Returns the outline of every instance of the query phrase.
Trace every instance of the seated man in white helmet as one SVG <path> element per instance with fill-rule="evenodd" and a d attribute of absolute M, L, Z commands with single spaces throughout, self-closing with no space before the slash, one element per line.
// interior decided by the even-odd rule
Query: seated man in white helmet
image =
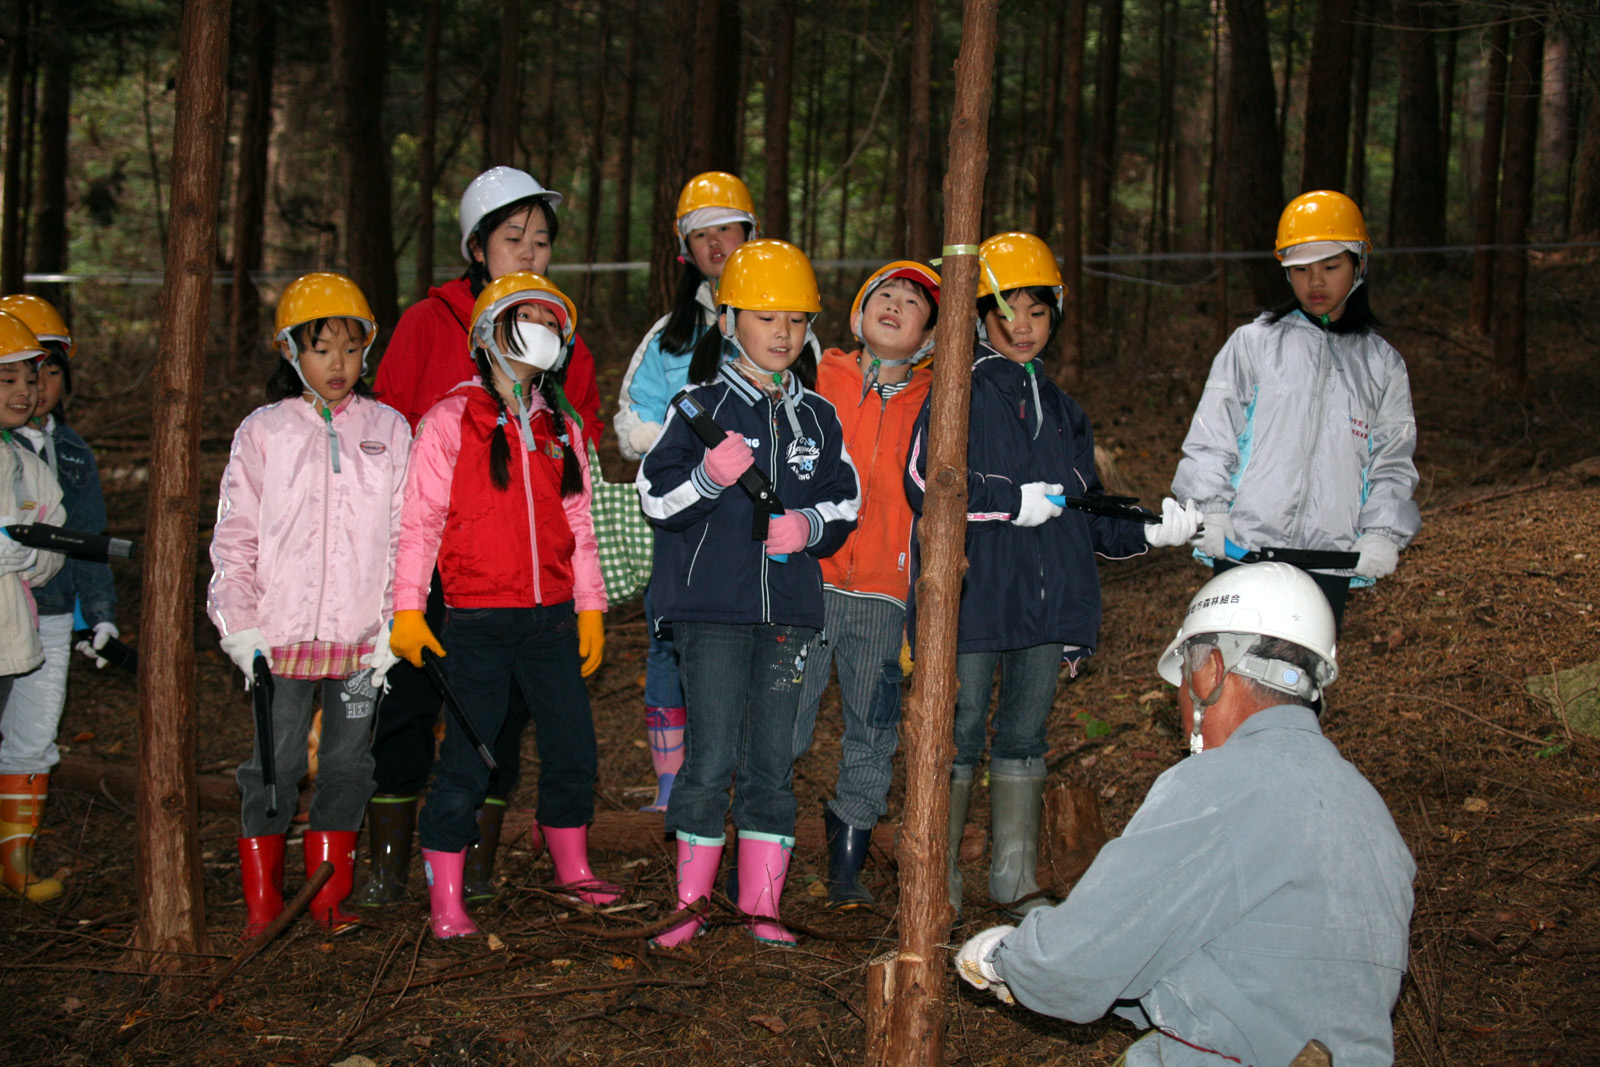
<path fill-rule="evenodd" d="M 1392 1011 L 1407 962 L 1414 862 L 1380 795 L 1323 735 L 1309 705 L 1336 676 L 1335 628 L 1328 602 L 1308 575 L 1283 563 L 1260 563 L 1220 573 L 1198 592 L 1157 670 L 1177 687 L 1180 707 L 1192 724 L 1191 757 L 1161 774 L 1121 837 L 1107 844 L 1064 903 L 1031 912 L 1018 927 L 995 927 L 969 940 L 957 956 L 958 971 L 967 982 L 1046 1014 L 1085 1024 L 1111 1011 L 1153 1031 L 1126 1050 L 1126 1067 L 1221 1067 L 1230 1062 L 1285 1067 L 1312 1038 L 1326 1043 L 1337 1067 L 1376 1067 L 1393 1063 Z"/>

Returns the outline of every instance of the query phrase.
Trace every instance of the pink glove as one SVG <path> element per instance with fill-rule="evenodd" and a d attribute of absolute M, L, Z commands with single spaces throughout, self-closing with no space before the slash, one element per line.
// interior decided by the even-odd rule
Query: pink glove
<path fill-rule="evenodd" d="M 754 464 L 754 454 L 737 431 L 727 431 L 725 440 L 705 454 L 703 463 L 707 476 L 714 482 L 725 487 L 735 484 L 742 473 Z"/>
<path fill-rule="evenodd" d="M 765 542 L 767 554 L 781 555 L 801 550 L 805 548 L 810 537 L 810 524 L 806 516 L 796 511 L 786 510 L 782 515 L 771 518 L 769 524 L 769 534 Z"/>

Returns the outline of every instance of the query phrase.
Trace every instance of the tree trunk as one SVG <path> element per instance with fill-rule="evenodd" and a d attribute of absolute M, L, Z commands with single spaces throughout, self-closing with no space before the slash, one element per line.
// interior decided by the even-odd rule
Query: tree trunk
<path fill-rule="evenodd" d="M 1092 145 L 1088 152 L 1088 251 L 1092 254 L 1110 253 L 1113 225 L 1113 190 L 1116 167 L 1118 97 L 1120 73 L 1120 57 L 1124 0 L 1104 0 L 1101 8 Z M 1098 326 L 1106 322 L 1108 293 L 1105 277 L 1091 275 L 1084 280 L 1083 317 L 1088 324 Z"/>
<path fill-rule="evenodd" d="M 859 84 L 858 65 L 860 38 L 852 34 L 848 63 L 846 70 L 845 103 L 842 144 L 844 152 L 849 153 L 856 137 L 855 126 Z M 841 167 L 836 173 L 839 186 L 839 205 L 837 215 L 835 258 L 841 259 L 845 257 L 845 246 L 849 220 L 848 209 L 849 203 L 850 167 Z"/>
<path fill-rule="evenodd" d="M 1547 205 L 1547 210 L 1541 213 L 1540 228 L 1564 232 L 1570 204 L 1572 160 L 1575 149 L 1575 116 L 1571 70 L 1577 60 L 1571 43 L 1557 24 L 1547 31 L 1542 80 L 1539 155 L 1542 171 L 1535 176 L 1536 190 L 1543 188 L 1545 196 L 1535 196 L 1535 202 Z M 1559 205 L 1559 210 L 1552 215 L 1550 210 Z"/>
<path fill-rule="evenodd" d="M 1366 183 L 1366 149 L 1369 127 L 1369 108 L 1374 37 L 1372 24 L 1375 0 L 1356 0 L 1357 20 L 1354 51 L 1354 82 L 1352 90 L 1352 127 L 1349 195 L 1359 206 L 1367 203 Z"/>
<path fill-rule="evenodd" d="M 376 359 L 398 320 L 397 283 L 392 229 L 389 149 L 382 125 L 387 67 L 386 0 L 329 0 L 336 133 L 344 200 L 346 261 L 351 278 L 361 287 L 377 319 L 379 331 L 373 354 Z"/>
<path fill-rule="evenodd" d="M 1458 27 L 1459 9 L 1453 6 L 1445 10 L 1441 20 L 1445 23 L 1442 33 L 1444 51 L 1441 78 L 1441 105 L 1440 168 L 1447 196 L 1448 192 L 1450 169 L 1449 163 L 1454 127 L 1454 110 L 1456 103 L 1456 89 L 1458 58 Z"/>
<path fill-rule="evenodd" d="M 488 133 L 488 154 L 494 165 L 515 165 L 521 101 L 520 46 L 522 35 L 522 0 L 501 0 L 500 24 L 498 30 L 500 44 Z M 554 132 L 546 129 L 546 135 Z"/>
<path fill-rule="evenodd" d="M 1061 241 L 1056 247 L 1062 258 L 1062 274 L 1065 292 L 1059 344 L 1061 353 L 1056 376 L 1057 384 L 1070 389 L 1080 383 L 1083 366 L 1083 249 L 1082 132 L 1087 0 L 1066 0 L 1066 21 L 1063 64 L 1065 95 L 1062 109 L 1061 198 Z"/>
<path fill-rule="evenodd" d="M 1066 52 L 1072 47 L 1067 40 L 1070 4 L 1062 3 L 1058 10 L 1045 60 L 1048 73 L 1042 139 L 1036 171 L 1037 181 L 1032 210 L 1032 231 L 1049 244 L 1053 235 L 1057 195 L 1054 185 L 1058 160 L 1062 149 L 1061 120 L 1061 89 Z"/>
<path fill-rule="evenodd" d="M 1518 246 L 1526 242 L 1532 206 L 1543 68 L 1544 26 L 1538 17 L 1519 20 L 1509 68 L 1502 167 L 1503 182 L 1497 232 L 1496 274 L 1495 357 L 1502 385 L 1510 395 L 1521 397 L 1527 392 L 1526 286 L 1529 251 Z"/>
<path fill-rule="evenodd" d="M 68 201 L 68 141 L 72 92 L 73 52 L 62 35 L 54 34 L 45 43 L 41 59 L 44 67 L 40 107 L 38 168 L 35 186 L 35 221 L 32 240 L 32 271 L 43 274 L 64 273 L 68 266 L 69 249 L 66 216 Z M 33 291 L 50 301 L 70 320 L 70 289 L 63 285 L 48 284 L 34 286 Z M 54 22 L 56 30 L 63 30 L 61 20 Z"/>
<path fill-rule="evenodd" d="M 909 65 L 908 128 L 906 143 L 905 228 L 904 237 L 906 252 L 913 257 L 931 257 L 934 250 L 931 199 L 930 151 L 931 109 L 931 74 L 935 11 L 934 0 L 912 0 L 911 48 Z"/>
<path fill-rule="evenodd" d="M 1354 0 L 1320 0 L 1315 20 L 1307 86 L 1300 183 L 1301 192 L 1321 189 L 1344 190 L 1348 150 L 1355 5 Z"/>
<path fill-rule="evenodd" d="M 594 89 L 593 113 L 591 121 L 587 187 L 585 197 L 585 238 L 584 263 L 593 265 L 599 258 L 600 217 L 605 158 L 605 126 L 610 43 L 610 6 L 603 6 L 598 36 L 598 59 L 593 77 Z M 585 271 L 581 283 L 579 304 L 586 308 L 591 307 L 596 274 L 591 268 Z"/>
<path fill-rule="evenodd" d="M 679 246 L 674 227 L 667 221 L 674 218 L 678 193 L 689 176 L 690 127 L 694 112 L 689 90 L 694 72 L 693 47 L 697 0 L 668 0 L 664 7 L 660 41 L 653 64 L 660 78 L 657 87 L 658 108 L 653 207 L 649 218 L 660 221 L 652 227 L 648 290 L 649 316 L 658 317 L 669 308 L 677 273 L 675 269 Z"/>
<path fill-rule="evenodd" d="M 624 99 L 620 130 L 615 199 L 617 206 L 612 259 L 618 263 L 629 262 L 631 249 L 631 216 L 638 89 L 639 8 L 637 0 L 633 0 L 628 9 L 629 40 L 623 73 Z M 615 273 L 612 290 L 612 303 L 619 309 L 626 305 L 629 272 L 620 270 Z"/>
<path fill-rule="evenodd" d="M 434 194 L 437 179 L 436 168 L 441 0 L 427 0 L 424 16 L 421 127 L 418 133 L 417 166 L 418 199 L 417 210 L 417 239 L 413 288 L 413 301 L 424 299 L 433 283 L 435 235 Z"/>
<path fill-rule="evenodd" d="M 1469 324 L 1479 334 L 1488 335 L 1494 319 L 1493 297 L 1496 253 L 1489 246 L 1494 244 L 1498 220 L 1500 158 L 1506 105 L 1506 80 L 1510 39 L 1510 21 L 1498 20 L 1491 26 L 1488 52 L 1482 139 L 1479 146 L 1479 185 L 1476 192 L 1474 242 L 1478 247 L 1474 252 L 1469 301 Z"/>
<path fill-rule="evenodd" d="M 764 142 L 765 146 L 765 185 L 763 233 L 769 236 L 785 237 L 790 229 L 789 175 L 790 167 L 790 129 L 792 110 L 796 0 L 777 0 L 765 94 Z"/>
<path fill-rule="evenodd" d="M 564 84 L 560 60 L 563 54 L 557 49 L 550 49 L 545 53 L 543 65 L 545 76 L 543 91 L 545 104 L 542 124 L 544 153 L 538 173 L 547 182 L 555 183 L 555 154 L 561 139 L 553 133 L 559 128 L 557 121 L 559 88 Z M 563 18 L 565 3 L 559 1 L 550 5 L 549 41 L 558 42 L 563 40 Z M 520 126 L 513 133 L 513 152 L 516 158 L 506 160 L 513 165 L 522 165 L 524 169 L 531 169 L 532 153 L 522 141 Z"/>
<path fill-rule="evenodd" d="M 1282 204 L 1281 151 L 1276 123 L 1275 92 L 1269 48 L 1269 31 L 1264 0 L 1227 0 L 1232 52 L 1232 69 L 1229 81 L 1230 149 L 1227 171 L 1229 209 L 1227 223 L 1229 248 L 1265 253 L 1274 247 L 1276 221 Z M 1243 263 L 1256 302 L 1263 307 L 1276 303 L 1283 294 L 1282 273 L 1271 259 L 1249 259 Z"/>
<path fill-rule="evenodd" d="M 1583 137 L 1574 166 L 1573 192 L 1568 223 L 1568 238 L 1574 241 L 1600 241 L 1600 63 L 1591 57 L 1588 73 L 1587 113 L 1585 117 Z"/>
<path fill-rule="evenodd" d="M 899 944 L 891 966 L 869 970 L 869 988 L 879 989 L 889 1010 L 876 1018 L 883 1031 L 868 1033 L 868 1047 L 883 1054 L 877 1063 L 907 1066 L 943 1063 L 947 992 L 950 987 L 944 947 L 952 928 L 946 879 L 953 714 L 956 692 L 956 628 L 965 562 L 966 465 L 972 343 L 979 264 L 973 253 L 946 256 L 943 266 L 943 312 L 936 330 L 936 347 L 943 355 L 934 365 L 926 500 L 918 528 L 922 567 L 917 585 L 919 670 L 914 674 L 903 730 L 908 787 L 901 833 Z M 944 246 L 975 245 L 979 239 L 980 197 L 987 165 L 987 131 L 997 0 L 964 0 L 960 51 L 955 67 L 955 101 L 950 133 Z"/>
<path fill-rule="evenodd" d="M 1392 0 L 1392 11 L 1399 27 L 1394 34 L 1398 72 L 1394 165 L 1389 222 L 1389 244 L 1396 248 L 1443 245 L 1446 193 L 1442 163 L 1436 54 L 1429 11 L 1417 0 Z M 1427 260 L 1417 259 L 1419 268 Z"/>
<path fill-rule="evenodd" d="M 145 642 L 139 661 L 139 787 L 135 799 L 136 875 L 141 912 L 130 944 L 142 970 L 169 971 L 188 966 L 184 954 L 208 952 L 193 754 L 197 743 L 195 699 L 194 588 L 199 506 L 198 464 L 205 354 L 216 248 L 221 149 L 225 132 L 225 77 L 229 45 L 230 0 L 186 0 L 182 14 L 173 155 L 172 230 L 166 263 L 151 418 L 151 458 L 141 632 L 161 638 Z"/>
<path fill-rule="evenodd" d="M 238 152 L 231 240 L 232 285 L 230 295 L 230 371 L 235 375 L 243 374 L 260 345 L 260 296 L 252 275 L 261 269 L 266 206 L 268 150 L 271 132 L 276 16 L 272 0 L 252 0 L 248 6 L 249 30 L 245 39 L 249 50 L 245 73 L 245 94 Z"/>
<path fill-rule="evenodd" d="M 694 85 L 708 87 L 709 91 L 694 92 L 692 100 L 692 127 L 689 160 L 691 171 L 734 170 L 737 165 L 737 118 L 740 98 L 741 64 L 740 20 L 737 0 L 698 0 L 694 33 Z"/>
<path fill-rule="evenodd" d="M 1287 16 L 1285 21 L 1284 44 L 1284 72 L 1282 89 L 1279 95 L 1278 116 L 1278 137 L 1280 146 L 1287 146 L 1287 128 L 1292 99 L 1293 76 L 1296 71 L 1295 58 L 1296 28 L 1296 0 L 1287 0 Z"/>
<path fill-rule="evenodd" d="M 23 231 L 25 208 L 23 193 L 23 155 L 25 106 L 31 61 L 28 45 L 30 34 L 30 5 L 28 0 L 16 0 L 10 51 L 5 127 L 3 185 L 0 189 L 0 287 L 7 293 L 21 292 L 23 283 L 24 251 Z"/>

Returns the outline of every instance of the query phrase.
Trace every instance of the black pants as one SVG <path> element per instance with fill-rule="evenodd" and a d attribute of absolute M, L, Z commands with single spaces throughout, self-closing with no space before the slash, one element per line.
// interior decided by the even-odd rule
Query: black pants
<path fill-rule="evenodd" d="M 381 700 L 372 745 L 376 794 L 405 796 L 418 793 L 426 786 L 435 756 L 435 730 L 442 707 L 442 698 L 424 673 L 403 660 L 388 672 L 389 692 Z M 512 686 L 504 724 L 489 745 L 499 768 L 491 776 L 488 788 L 489 796 L 506 797 L 515 789 L 520 776 L 520 742 L 530 717 L 528 706 L 517 687 Z M 434 634 L 442 634 L 446 614 L 438 571 L 434 572 L 425 617 Z M 442 661 L 448 675 L 449 656 Z"/>
<path fill-rule="evenodd" d="M 1314 571 L 1306 571 L 1326 597 L 1332 610 L 1337 633 L 1342 627 L 1342 619 L 1348 596 L 1350 579 L 1346 576 L 1326 574 Z M 1229 560 L 1217 560 L 1213 563 L 1215 575 L 1239 565 L 1237 562 Z"/>

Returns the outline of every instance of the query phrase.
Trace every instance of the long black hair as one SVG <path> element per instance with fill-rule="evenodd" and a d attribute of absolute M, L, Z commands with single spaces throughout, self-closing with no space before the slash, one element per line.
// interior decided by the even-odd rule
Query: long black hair
<path fill-rule="evenodd" d="M 278 358 L 266 384 L 266 391 L 268 402 L 299 398 L 308 388 L 287 358 Z M 298 352 L 314 346 L 329 323 L 339 316 L 314 319 L 293 329 L 290 336 Z M 365 379 L 358 377 L 352 390 L 356 395 L 371 397 L 375 395 L 374 391 Z M 354 324 L 360 320 L 348 319 Z"/>
<path fill-rule="evenodd" d="M 537 206 L 542 210 L 548 227 L 550 244 L 554 245 L 560 232 L 557 213 L 544 196 L 536 195 L 519 199 L 489 212 L 481 219 L 468 239 L 469 249 L 476 247 L 483 255 L 483 259 L 471 258 L 465 276 L 468 280 L 472 294 L 476 298 L 491 279 L 488 273 L 486 241 L 505 221 L 532 206 Z"/>
<path fill-rule="evenodd" d="M 724 339 L 716 323 L 695 344 L 689 368 L 688 379 L 689 384 L 706 384 L 715 380 L 722 364 L 735 353 L 732 345 Z M 807 339 L 802 339 L 800 353 L 788 368 L 807 389 L 815 389 L 817 368 L 814 348 Z"/>
<path fill-rule="evenodd" d="M 698 289 L 707 278 L 689 255 L 682 256 L 683 268 L 667 323 L 660 336 L 660 348 L 670 354 L 681 355 L 689 351 L 696 343 L 696 336 L 702 325 L 699 303 L 697 299 Z M 752 223 L 742 222 L 745 240 L 749 240 L 753 230 Z"/>
<path fill-rule="evenodd" d="M 1050 320 L 1050 335 L 1046 342 L 1040 349 L 1038 358 L 1043 356 L 1053 344 L 1062 321 L 1062 311 L 1053 287 L 1045 285 L 1036 285 L 1006 290 L 1001 294 L 1006 298 L 1008 305 L 1013 302 L 1017 293 L 1026 292 L 1035 303 L 1042 304 L 1049 308 Z M 977 319 L 981 324 L 990 313 L 998 310 L 999 304 L 995 295 L 991 293 L 978 299 L 977 304 Z"/>
<path fill-rule="evenodd" d="M 60 369 L 62 377 L 62 393 L 56 407 L 52 413 L 59 424 L 67 424 L 66 411 L 72 391 L 72 378 L 70 362 L 64 343 L 57 341 L 41 341 L 40 345 L 46 351 L 46 355 L 38 361 L 38 370 L 42 379 L 43 369 L 47 366 L 52 366 Z"/>
<path fill-rule="evenodd" d="M 486 390 L 494 401 L 501 418 L 500 424 L 490 443 L 490 480 L 495 489 L 503 492 L 509 488 L 510 441 L 513 434 L 520 436 L 518 420 L 509 410 L 495 383 L 493 371 L 495 365 L 493 356 L 482 346 L 473 351 L 479 376 Z M 558 370 L 537 375 L 533 380 L 554 416 L 558 427 L 563 426 L 562 414 L 570 416 L 581 428 L 577 439 L 563 442 L 561 493 L 566 498 L 582 492 L 583 481 L 576 450 L 584 446 L 581 434 L 582 420 L 573 410 L 565 395 L 563 387 L 566 369 L 564 364 Z M 499 344 L 520 354 L 519 342 L 514 331 L 500 331 Z"/>
<path fill-rule="evenodd" d="M 1318 317 L 1305 313 L 1308 319 L 1331 333 L 1342 335 L 1363 335 L 1384 324 L 1372 310 L 1369 300 L 1370 281 L 1364 280 L 1349 295 L 1337 320 L 1321 323 Z M 1302 310 L 1298 298 L 1292 296 L 1289 300 L 1268 310 L 1269 322 L 1275 324 L 1294 312 Z M 1341 254 L 1350 258 L 1356 270 L 1360 269 L 1359 257 L 1347 250 Z"/>

